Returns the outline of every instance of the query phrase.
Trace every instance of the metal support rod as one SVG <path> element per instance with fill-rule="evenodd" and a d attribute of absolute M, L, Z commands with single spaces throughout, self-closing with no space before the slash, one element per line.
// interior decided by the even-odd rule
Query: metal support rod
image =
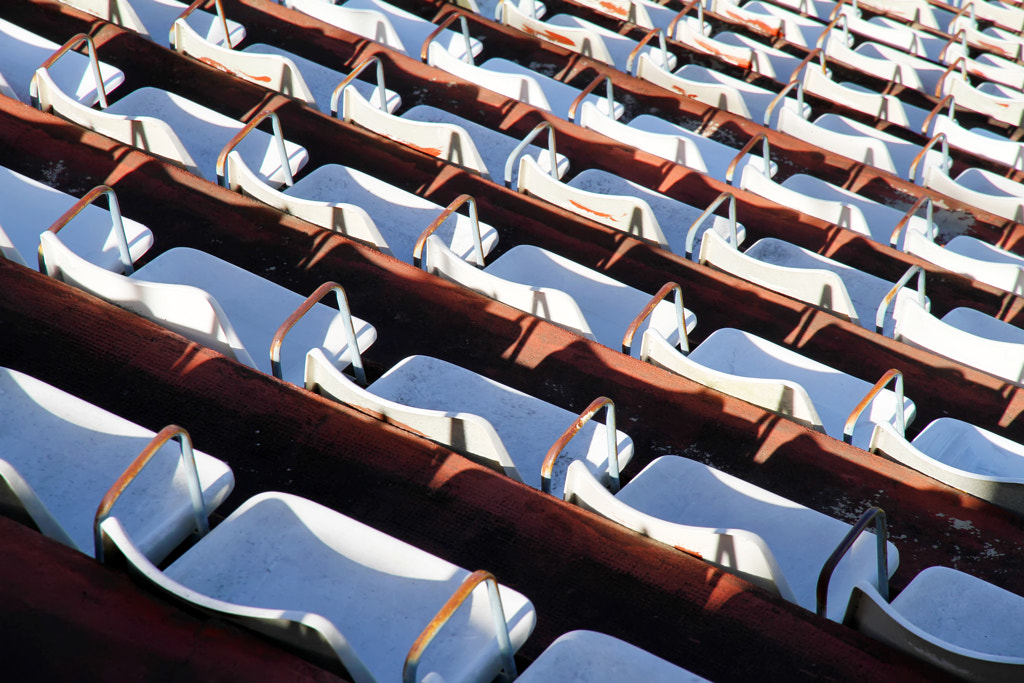
<path fill-rule="evenodd" d="M 94 539 L 96 559 L 102 563 L 104 559 L 103 545 L 100 527 L 103 521 L 108 518 L 114 505 L 122 494 L 165 443 L 173 438 L 179 441 L 181 458 L 185 469 L 197 532 L 201 537 L 209 532 L 208 514 L 203 497 L 190 436 L 184 428 L 176 425 L 168 425 L 155 435 L 149 443 L 105 494 L 98 507 L 94 519 Z"/>
<path fill-rule="evenodd" d="M 112 225 L 118 245 L 119 255 L 125 276 L 133 274 L 134 269 L 124 226 L 123 219 L 115 192 L 108 185 L 100 185 L 92 189 L 72 206 L 49 227 L 48 231 L 54 234 L 58 233 L 87 207 L 103 194 L 107 197 L 109 210 L 112 217 Z M 38 252 L 38 263 L 40 272 L 45 274 L 47 271 L 41 245 Z"/>
<path fill-rule="evenodd" d="M 331 116 L 336 118 L 338 113 L 338 105 L 340 97 L 345 88 L 350 84 L 371 64 L 376 63 L 376 71 L 379 102 L 379 108 L 383 111 L 387 111 L 387 101 L 383 64 L 378 56 L 371 56 L 357 65 L 347 77 L 336 87 L 332 93 L 331 102 Z"/>
<path fill-rule="evenodd" d="M 558 180 L 558 169 L 555 136 L 555 130 L 551 124 L 545 121 L 538 124 L 520 141 L 507 158 L 504 168 L 504 186 L 511 189 L 512 171 L 514 163 L 532 141 L 544 130 L 548 130 L 548 144 L 550 168 L 550 174 L 554 179 Z"/>
<path fill-rule="evenodd" d="M 822 617 L 826 616 L 828 588 L 833 572 L 838 564 L 871 522 L 875 521 L 876 533 L 877 577 L 877 587 L 884 600 L 888 603 L 889 597 L 887 547 L 887 529 L 885 512 L 881 508 L 872 506 L 866 510 L 826 561 L 820 572 L 816 588 L 816 614 Z"/>
<path fill-rule="evenodd" d="M 605 423 L 608 465 L 611 482 L 611 492 L 618 492 L 620 481 L 616 428 L 615 408 L 613 401 L 606 397 L 598 397 L 580 414 L 574 422 L 559 438 L 551 447 L 545 456 L 541 470 L 541 491 L 550 494 L 552 473 L 558 457 L 568 444 L 580 431 L 602 408 L 606 408 L 606 419 Z"/>
<path fill-rule="evenodd" d="M 627 355 L 631 355 L 631 349 L 634 337 L 643 321 L 651 315 L 658 303 L 665 299 L 671 291 L 676 293 L 674 301 L 676 312 L 680 348 L 684 354 L 689 353 L 688 337 L 685 320 L 685 311 L 681 286 L 674 282 L 666 282 L 632 321 L 627 329 L 622 341 L 622 352 Z"/>
<path fill-rule="evenodd" d="M 270 358 L 273 376 L 279 379 L 283 379 L 280 359 L 282 345 L 285 337 L 295 324 L 318 303 L 331 292 L 335 292 L 348 346 L 351 352 L 353 368 L 359 383 L 364 387 L 367 383 L 366 376 L 359 349 L 350 307 L 344 289 L 338 284 L 334 282 L 326 282 L 318 287 L 281 325 L 274 334 L 270 348 Z"/>
<path fill-rule="evenodd" d="M 270 118 L 272 123 L 273 131 L 280 161 L 285 178 L 285 184 L 290 187 L 294 184 L 294 180 L 279 118 L 274 111 L 268 109 L 262 111 L 242 128 L 227 144 L 221 151 L 217 158 L 216 169 L 219 184 L 228 188 L 227 164 L 229 153 L 264 120 Z"/>
<path fill-rule="evenodd" d="M 473 228 L 474 248 L 478 258 L 480 268 L 485 264 L 485 256 L 483 250 L 481 233 L 478 216 L 476 201 L 470 194 L 463 194 L 456 198 L 419 236 L 414 247 L 413 256 L 414 266 L 419 269 L 422 264 L 422 252 L 428 237 L 432 234 L 463 204 L 469 202 L 469 217 Z"/>

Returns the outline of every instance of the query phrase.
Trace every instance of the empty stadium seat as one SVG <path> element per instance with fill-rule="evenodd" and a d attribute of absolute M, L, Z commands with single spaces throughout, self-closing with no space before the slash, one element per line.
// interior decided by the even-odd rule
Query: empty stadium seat
<path fill-rule="evenodd" d="M 542 465 L 548 450 L 577 417 L 574 413 L 447 362 L 424 356 L 413 356 L 400 361 L 379 379 L 364 389 L 344 376 L 316 349 L 307 356 L 306 388 L 334 399 L 379 414 L 390 422 L 400 423 L 534 488 L 542 488 Z M 608 478 L 610 453 L 606 426 L 589 421 L 582 429 L 578 438 L 572 440 L 555 463 L 550 479 L 550 491 L 561 498 L 566 468 L 570 461 L 581 459 L 606 486 L 611 484 Z M 629 463 L 633 452 L 632 442 L 626 434 L 616 430 L 617 459 L 616 474 Z"/>
<path fill-rule="evenodd" d="M 827 587 L 826 605 L 822 605 L 819 577 L 835 549 L 844 545 L 852 526 L 700 463 L 679 456 L 663 456 L 653 461 L 614 496 L 601 486 L 585 467 L 570 464 L 566 486 L 566 500 L 610 518 L 627 527 L 700 558 L 812 611 L 824 608 L 827 617 L 838 622 L 843 618 L 853 587 L 862 580 L 874 579 L 885 584 L 898 563 L 898 552 L 890 542 L 884 542 L 887 559 L 880 557 L 881 538 L 858 537 L 851 551 L 839 563 Z M 887 574 L 879 571 L 887 565 Z"/>
<path fill-rule="evenodd" d="M 27 521 L 46 535 L 92 556 L 94 550 L 93 530 L 89 521 L 106 493 L 154 436 L 152 432 L 29 375 L 0 367 L 0 397 L 6 428 L 0 431 L 0 479 L 2 483 L 5 514 Z M 200 504 L 208 511 L 216 510 L 234 487 L 233 473 L 226 463 L 200 452 L 179 454 L 178 447 L 167 446 L 160 451 L 137 489 L 123 497 L 118 508 L 119 517 L 137 540 L 139 551 L 152 562 L 160 562 L 196 530 L 189 495 L 193 474 L 202 497 Z"/>
<path fill-rule="evenodd" d="M 162 572 L 140 553 L 118 515 L 96 516 L 97 537 L 104 546 L 104 560 L 117 558 L 128 563 L 133 574 L 156 589 L 197 609 L 237 622 L 287 644 L 322 665 L 352 677 L 354 681 L 442 680 L 487 683 L 504 670 L 510 678 L 516 675 L 513 656 L 534 628 L 535 616 L 531 603 L 522 594 L 501 585 L 487 572 L 470 572 L 333 510 L 291 494 L 268 492 L 251 498 Z M 441 615 L 442 608 L 450 608 L 453 614 Z"/>

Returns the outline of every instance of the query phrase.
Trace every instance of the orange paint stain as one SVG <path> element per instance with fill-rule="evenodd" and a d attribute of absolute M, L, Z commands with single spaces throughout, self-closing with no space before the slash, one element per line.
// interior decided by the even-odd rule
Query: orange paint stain
<path fill-rule="evenodd" d="M 610 214 L 599 212 L 589 208 L 575 201 L 570 199 L 570 203 L 577 208 L 583 211 L 599 217 L 614 221 L 618 220 L 617 218 Z"/>

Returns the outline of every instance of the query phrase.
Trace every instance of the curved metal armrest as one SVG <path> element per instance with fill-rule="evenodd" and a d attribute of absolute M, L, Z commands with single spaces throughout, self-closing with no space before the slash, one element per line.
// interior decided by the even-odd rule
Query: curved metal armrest
<path fill-rule="evenodd" d="M 666 30 L 667 35 L 675 37 L 675 32 L 678 22 L 682 19 L 696 6 L 698 15 L 698 20 L 701 26 L 702 33 L 705 24 L 704 15 L 703 0 L 689 0 L 670 22 Z"/>
<path fill-rule="evenodd" d="M 463 204 L 469 202 L 469 215 L 473 229 L 474 248 L 481 264 L 485 264 L 485 256 L 483 250 L 481 233 L 475 199 L 470 194 L 463 194 L 456 198 L 419 236 L 414 247 L 413 256 L 414 267 L 420 268 L 422 264 L 422 252 L 427 238 L 432 234 Z"/>
<path fill-rule="evenodd" d="M 697 230 L 701 223 L 713 213 L 725 201 L 729 201 L 729 228 L 733 246 L 738 249 L 738 241 L 736 219 L 736 198 L 731 192 L 726 192 L 719 195 L 701 214 L 691 225 L 687 231 L 685 245 L 685 255 L 687 259 L 691 258 Z M 745 155 L 750 147 L 757 141 L 758 137 L 763 137 L 765 133 L 760 133 L 747 144 L 736 159 L 730 164 L 728 176 L 730 178 L 736 162 Z M 767 148 L 767 137 L 764 142 Z"/>
<path fill-rule="evenodd" d="M 293 185 L 294 181 L 286 148 L 279 116 L 273 111 L 268 109 L 262 111 L 242 128 L 227 144 L 221 151 L 216 161 L 216 171 L 219 183 L 224 187 L 228 187 L 227 163 L 230 152 L 264 120 L 270 117 L 273 128 L 273 133 L 286 183 L 289 187 Z"/>
<path fill-rule="evenodd" d="M 767 174 L 769 170 L 770 158 L 770 145 L 766 132 L 763 131 L 758 133 L 747 142 L 730 162 L 727 168 L 725 179 L 728 185 L 733 185 L 733 178 L 737 167 L 741 159 L 748 154 L 757 142 L 762 142 L 762 156 L 765 161 L 765 169 Z M 689 256 L 689 252 L 692 242 L 688 239 L 687 256 Z"/>
<path fill-rule="evenodd" d="M 875 522 L 876 532 L 877 572 L 877 586 L 880 594 L 888 603 L 889 597 L 887 548 L 887 529 L 885 512 L 881 508 L 873 506 L 866 510 L 826 561 L 819 575 L 816 590 L 816 614 L 823 617 L 826 615 L 828 587 L 833 573 L 838 564 L 871 522 Z"/>
<path fill-rule="evenodd" d="M 383 111 L 387 111 L 387 102 L 383 64 L 379 57 L 375 55 L 368 58 L 357 65 L 348 76 L 345 77 L 332 93 L 331 102 L 331 116 L 336 118 L 338 114 L 338 106 L 341 95 L 345 88 L 350 84 L 371 64 L 376 63 L 376 69 L 377 85 L 379 92 L 379 108 Z"/>
<path fill-rule="evenodd" d="M 632 343 L 641 323 L 652 314 L 657 304 L 668 296 L 670 292 L 675 291 L 675 305 L 680 347 L 684 354 L 689 352 L 688 338 L 685 321 L 685 311 L 681 286 L 674 282 L 666 282 L 658 291 L 629 325 L 622 341 L 622 352 L 630 356 Z"/>
<path fill-rule="evenodd" d="M 47 230 L 55 235 L 98 198 L 102 195 L 106 195 L 111 215 L 120 258 L 125 275 L 132 275 L 134 270 L 118 200 L 112 188 L 106 185 L 100 185 L 89 191 L 52 224 Z M 38 250 L 38 261 L 39 271 L 45 275 L 47 271 L 41 244 Z"/>
<path fill-rule="evenodd" d="M 842 26 L 844 33 L 844 39 L 848 44 L 849 40 L 849 30 L 847 16 L 834 10 L 834 15 L 823 31 L 816 40 L 816 49 L 822 49 L 826 41 L 830 38 L 831 30 L 835 29 L 838 24 L 842 22 Z M 824 70 L 824 60 L 822 66 Z M 822 52 L 822 60 L 824 58 Z"/>
<path fill-rule="evenodd" d="M 829 21 L 834 20 L 842 10 L 842 9 L 846 4 L 846 0 L 839 0 L 836 5 L 829 14 Z M 855 16 L 859 16 L 860 12 L 858 6 L 858 0 L 852 0 L 851 6 Z M 804 0 L 801 5 L 801 11 L 808 15 L 809 13 L 803 8 L 807 6 L 805 3 L 810 0 Z"/>
<path fill-rule="evenodd" d="M 638 43 L 628 55 L 625 70 L 628 75 L 636 77 L 634 70 L 634 64 L 638 57 L 641 49 L 656 35 L 659 39 L 659 43 L 663 58 L 663 63 L 667 68 L 668 60 L 668 53 L 665 33 L 659 28 L 654 28 L 649 31 Z M 635 2 L 631 2 L 631 8 L 635 8 Z"/>
<path fill-rule="evenodd" d="M 326 282 L 318 287 L 282 324 L 275 333 L 271 343 L 270 356 L 273 376 L 282 380 L 282 374 L 280 360 L 280 351 L 285 337 L 291 329 L 303 316 L 332 291 L 336 293 L 339 310 L 343 318 L 343 322 L 347 343 L 352 353 L 352 364 L 358 381 L 363 387 L 367 383 L 355 332 L 351 312 L 344 289 L 338 284 L 334 282 Z"/>
<path fill-rule="evenodd" d="M 941 168 L 942 172 L 948 174 L 950 169 L 949 148 L 948 138 L 944 132 L 940 132 L 929 140 L 915 157 L 910 165 L 909 174 L 909 181 L 916 184 L 917 169 L 927 154 L 938 142 L 942 143 L 942 150 L 943 158 Z M 930 203 L 928 208 L 931 209 Z"/>
<path fill-rule="evenodd" d="M 600 75 L 587 85 L 573 101 L 570 106 L 567 117 L 570 123 L 576 123 L 576 114 L 577 110 L 587 95 L 591 94 L 603 79 L 606 85 L 606 98 L 608 102 L 609 112 L 609 116 L 615 119 L 614 112 L 614 93 L 612 79 L 606 75 Z"/>
<path fill-rule="evenodd" d="M 771 101 L 765 111 L 763 122 L 764 126 L 770 128 L 770 121 L 775 108 L 795 86 L 797 93 L 797 99 L 802 118 L 803 115 L 804 103 L 804 91 L 802 82 L 798 76 L 792 79 Z M 764 138 L 766 147 L 768 145 L 767 138 Z"/>
<path fill-rule="evenodd" d="M 907 284 L 914 275 L 918 275 L 918 284 L 917 288 L 918 300 L 921 306 L 924 307 L 926 302 L 925 283 L 925 279 L 926 271 L 920 266 L 915 265 L 911 267 L 907 271 L 886 295 L 880 303 L 879 307 L 876 313 L 876 332 L 881 334 L 883 330 L 885 316 L 889 307 L 895 299 L 900 289 Z"/>
<path fill-rule="evenodd" d="M 606 397 L 598 397 L 580 414 L 574 422 L 559 438 L 548 451 L 542 464 L 541 473 L 541 490 L 545 493 L 550 493 L 552 472 L 557 458 L 572 439 L 576 436 L 586 423 L 590 421 L 601 408 L 607 408 L 607 412 L 605 424 L 609 475 L 612 481 L 611 489 L 613 493 L 618 491 L 620 483 L 616 430 L 615 407 L 613 401 Z"/>
<path fill-rule="evenodd" d="M 488 596 L 493 618 L 505 679 L 511 681 L 517 677 L 517 673 L 510 639 L 498 588 L 497 580 L 490 572 L 478 570 L 469 575 L 417 638 L 407 655 L 403 669 L 403 683 L 415 683 L 419 680 L 417 670 L 421 659 L 426 649 L 436 636 L 457 610 L 471 595 L 474 589 L 481 583 L 487 583 Z"/>
<path fill-rule="evenodd" d="M 510 154 L 506 161 L 504 168 L 504 186 L 511 189 L 512 169 L 517 158 L 536 137 L 544 130 L 548 130 L 548 145 L 550 161 L 550 175 L 557 180 L 558 176 L 558 168 L 554 127 L 548 122 L 544 121 L 535 126 L 517 145 Z"/>
<path fill-rule="evenodd" d="M 904 399 L 904 385 L 902 373 L 896 369 L 890 369 L 878 380 L 852 411 L 845 423 L 843 433 L 843 439 L 845 443 L 851 444 L 856 422 L 862 413 L 872 401 L 887 386 L 890 381 L 895 380 L 897 428 L 901 436 L 905 433 L 905 417 L 903 405 Z"/>
<path fill-rule="evenodd" d="M 471 65 L 474 64 L 471 41 L 466 16 L 460 12 L 454 12 L 446 17 L 442 23 L 428 35 L 421 47 L 420 55 L 422 63 L 428 63 L 429 49 L 430 44 L 439 37 L 442 32 L 453 24 L 457 18 L 460 22 L 460 27 L 466 43 L 466 52 L 463 61 Z M 377 78 L 382 82 L 382 77 Z M 381 97 L 383 98 L 383 89 Z"/>
<path fill-rule="evenodd" d="M 932 122 L 941 110 L 948 105 L 948 117 L 954 121 L 955 109 L 955 101 L 952 95 L 947 95 L 938 102 L 925 119 L 922 125 L 921 134 L 927 135 Z"/>
<path fill-rule="evenodd" d="M 934 93 L 935 97 L 941 97 L 944 83 L 947 76 L 951 73 L 959 66 L 964 80 L 969 82 L 966 66 L 967 62 L 966 57 L 960 56 L 946 67 L 942 75 L 936 82 L 936 88 Z M 939 109 L 942 107 L 938 106 L 934 109 Z M 962 31 L 957 35 L 963 35 Z"/>
<path fill-rule="evenodd" d="M 934 206 L 930 196 L 926 195 L 922 195 L 915 202 L 896 225 L 893 232 L 890 237 L 890 246 L 896 249 L 903 232 L 907 227 L 911 218 L 913 218 L 922 205 L 926 205 L 926 211 L 927 227 L 926 232 L 929 238 L 934 239 L 934 225 L 933 221 L 934 211 Z"/>
<path fill-rule="evenodd" d="M 215 0 L 216 12 L 221 23 L 224 33 L 226 45 L 228 49 L 232 48 L 229 28 L 222 4 L 222 0 Z M 202 5 L 206 4 L 207 0 L 195 0 L 189 6 L 177 19 L 185 20 L 189 16 Z M 172 28 L 170 32 L 170 44 L 174 47 L 174 31 L 172 22 Z"/>
<path fill-rule="evenodd" d="M 94 539 L 96 559 L 102 563 L 104 559 L 103 543 L 100 528 L 103 521 L 108 518 L 114 505 L 122 494 L 164 444 L 173 438 L 179 440 L 181 457 L 185 468 L 197 531 L 200 537 L 204 536 L 209 530 L 208 516 L 196 465 L 190 436 L 184 428 L 176 425 L 168 425 L 155 435 L 149 443 L 105 494 L 98 507 L 94 519 Z"/>
<path fill-rule="evenodd" d="M 92 37 L 84 33 L 79 33 L 72 37 L 40 65 L 39 69 L 49 69 L 66 53 L 78 47 L 84 41 L 86 45 L 91 68 L 99 99 L 101 109 L 107 109 L 108 102 L 96 52 L 95 45 Z M 38 95 L 38 87 L 35 75 L 33 75 L 30 84 L 30 96 L 32 106 L 39 108 Z"/>

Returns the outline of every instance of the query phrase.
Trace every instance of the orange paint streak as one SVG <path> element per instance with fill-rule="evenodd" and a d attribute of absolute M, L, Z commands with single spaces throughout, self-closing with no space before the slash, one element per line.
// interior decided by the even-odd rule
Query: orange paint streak
<path fill-rule="evenodd" d="M 222 64 L 208 57 L 202 57 L 199 61 L 232 75 L 240 75 L 250 80 L 262 83 L 269 83 L 272 79 L 268 76 L 257 76 L 242 72 L 240 74 L 233 71 Z"/>
<path fill-rule="evenodd" d="M 558 43 L 572 47 L 574 43 L 571 39 L 552 31 L 539 31 L 528 26 L 524 26 L 523 30 L 527 33 L 536 37 L 544 38 L 552 42 Z"/>
<path fill-rule="evenodd" d="M 751 69 L 751 61 L 738 58 L 719 50 L 713 45 L 695 37 L 695 42 L 703 49 L 712 54 L 719 56 L 724 60 L 740 68 L 747 70 Z"/>
<path fill-rule="evenodd" d="M 602 213 L 589 208 L 575 201 L 570 199 L 570 203 L 577 208 L 581 210 L 599 217 L 614 221 L 619 220 L 611 214 Z"/>
<path fill-rule="evenodd" d="M 699 559 L 703 559 L 703 555 L 695 551 L 684 548 L 680 546 L 673 546 L 678 550 L 682 552 L 695 557 Z"/>
<path fill-rule="evenodd" d="M 620 16 L 627 16 L 629 11 L 621 6 L 605 0 L 602 0 L 598 2 L 599 7 L 610 13 Z"/>
<path fill-rule="evenodd" d="M 402 144 L 421 152 L 436 157 L 440 157 L 443 151 L 441 148 L 436 148 L 422 147 L 405 140 L 394 138 L 394 139 Z"/>
<path fill-rule="evenodd" d="M 672 87 L 676 92 L 691 99 L 699 99 L 696 95 L 688 93 L 682 88 L 678 86 L 673 84 Z"/>

